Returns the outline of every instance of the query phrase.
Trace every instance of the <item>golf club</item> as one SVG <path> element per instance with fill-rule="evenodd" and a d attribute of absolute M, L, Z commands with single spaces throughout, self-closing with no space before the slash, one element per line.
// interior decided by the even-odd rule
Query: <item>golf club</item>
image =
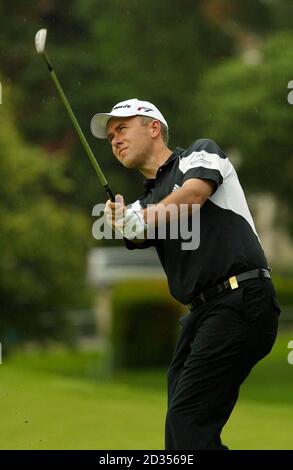
<path fill-rule="evenodd" d="M 52 63 L 51 63 L 45 50 L 46 39 L 47 35 L 47 29 L 42 29 L 37 32 L 35 39 L 35 45 L 37 53 L 41 55 L 45 61 L 48 67 L 50 74 L 59 94 L 60 97 L 67 111 L 84 148 L 97 174 L 102 185 L 105 190 L 111 201 L 115 201 L 115 197 L 97 161 L 82 131 L 74 114 L 66 96 L 56 75 L 53 69 Z"/>

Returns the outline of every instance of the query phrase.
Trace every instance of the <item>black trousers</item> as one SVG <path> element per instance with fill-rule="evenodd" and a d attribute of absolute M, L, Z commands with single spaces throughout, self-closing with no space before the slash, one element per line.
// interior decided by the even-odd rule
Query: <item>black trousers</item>
<path fill-rule="evenodd" d="M 174 356 L 168 371 L 168 406 L 165 433 L 165 449 L 170 450 L 179 450 L 229 449 L 221 443 L 220 434 L 232 411 L 238 398 L 240 386 L 256 363 L 270 352 L 276 339 L 280 309 L 272 282 L 268 279 L 253 279 L 241 283 L 238 289 L 221 294 L 204 305 L 184 316 L 180 321 L 182 328 Z"/>

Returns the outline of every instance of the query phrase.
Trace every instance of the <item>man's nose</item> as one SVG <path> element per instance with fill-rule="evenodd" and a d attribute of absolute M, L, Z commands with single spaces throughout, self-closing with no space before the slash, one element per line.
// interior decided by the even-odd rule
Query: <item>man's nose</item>
<path fill-rule="evenodd" d="M 122 143 L 122 138 L 118 135 L 116 136 L 114 136 L 112 140 L 112 145 L 115 147 L 119 147 Z"/>

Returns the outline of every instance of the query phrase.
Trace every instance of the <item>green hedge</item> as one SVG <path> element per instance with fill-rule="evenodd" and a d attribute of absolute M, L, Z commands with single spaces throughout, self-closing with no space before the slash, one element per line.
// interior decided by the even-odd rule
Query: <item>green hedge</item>
<path fill-rule="evenodd" d="M 274 285 L 275 286 L 278 298 L 281 305 L 289 305 L 293 306 L 293 274 L 291 273 L 278 273 L 276 274 L 272 273 L 272 277 Z"/>
<path fill-rule="evenodd" d="M 182 306 L 171 298 L 166 282 L 156 281 L 141 281 L 133 280 L 120 284 L 114 289 L 113 298 L 113 322 L 112 329 L 113 363 L 115 367 L 160 367 L 168 365 L 172 357 L 178 334 L 178 319 L 182 312 Z"/>
<path fill-rule="evenodd" d="M 168 365 L 173 355 L 179 331 L 178 320 L 181 314 L 185 312 L 186 308 L 174 300 L 171 296 L 166 282 L 158 281 L 138 281 L 134 279 L 121 283 L 114 288 L 113 295 L 112 339 L 113 355 L 113 366 L 118 367 L 164 367 Z M 281 306 L 293 306 L 293 277 L 291 273 L 279 273 L 273 273 L 273 280 Z"/>

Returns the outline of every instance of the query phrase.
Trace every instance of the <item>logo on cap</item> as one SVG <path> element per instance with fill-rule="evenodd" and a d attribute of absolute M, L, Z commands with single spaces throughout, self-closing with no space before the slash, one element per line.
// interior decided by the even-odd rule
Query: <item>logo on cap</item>
<path fill-rule="evenodd" d="M 153 110 L 153 109 L 142 106 L 141 106 L 137 108 L 137 111 L 141 111 L 142 110 L 146 112 L 154 111 Z"/>
<path fill-rule="evenodd" d="M 115 106 L 113 109 L 113 111 L 121 108 L 131 108 L 131 105 L 127 104 L 123 105 Z"/>

